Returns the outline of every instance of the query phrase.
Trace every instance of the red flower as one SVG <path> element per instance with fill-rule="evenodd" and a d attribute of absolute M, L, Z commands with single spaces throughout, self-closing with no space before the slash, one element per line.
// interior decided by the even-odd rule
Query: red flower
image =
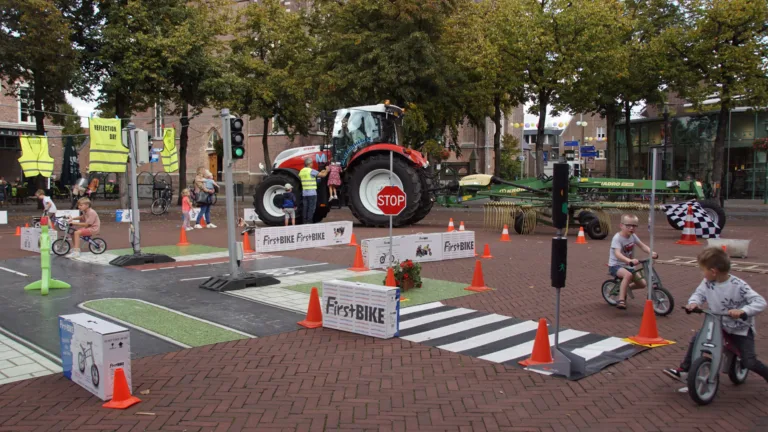
<path fill-rule="evenodd" d="M 403 278 L 405 279 L 409 279 L 409 275 L 408 274 L 404 274 Z"/>

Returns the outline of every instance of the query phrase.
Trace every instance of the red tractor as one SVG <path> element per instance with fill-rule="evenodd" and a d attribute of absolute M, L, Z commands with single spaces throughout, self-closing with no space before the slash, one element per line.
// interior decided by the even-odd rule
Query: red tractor
<path fill-rule="evenodd" d="M 380 104 L 336 110 L 332 135 L 329 145 L 294 148 L 281 152 L 276 158 L 271 172 L 257 187 L 254 194 L 254 209 L 264 223 L 275 226 L 283 225 L 282 196 L 285 184 L 290 183 L 297 200 L 297 223 L 301 223 L 301 183 L 298 175 L 307 157 L 313 160 L 312 168 L 321 172 L 329 163 L 338 162 L 342 168 L 342 185 L 337 192 L 338 200 L 329 201 L 327 177 L 318 178 L 318 201 L 313 222 L 320 222 L 327 216 L 332 205 L 348 205 L 354 216 L 365 226 L 387 227 L 390 219 L 377 208 L 376 199 L 377 192 L 389 184 L 390 152 L 393 152 L 393 183 L 401 187 L 407 195 L 407 204 L 405 210 L 393 220 L 394 227 L 413 224 L 423 219 L 430 211 L 434 202 L 432 178 L 427 171 L 428 161 L 421 153 L 401 146 L 403 109 L 389 104 Z"/>

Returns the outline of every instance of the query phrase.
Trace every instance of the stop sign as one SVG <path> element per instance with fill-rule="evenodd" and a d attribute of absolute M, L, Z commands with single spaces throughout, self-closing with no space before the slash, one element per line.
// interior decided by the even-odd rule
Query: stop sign
<path fill-rule="evenodd" d="M 377 206 L 385 215 L 394 216 L 398 215 L 406 208 L 406 195 L 402 189 L 398 186 L 386 186 L 380 190 L 377 195 Z"/>

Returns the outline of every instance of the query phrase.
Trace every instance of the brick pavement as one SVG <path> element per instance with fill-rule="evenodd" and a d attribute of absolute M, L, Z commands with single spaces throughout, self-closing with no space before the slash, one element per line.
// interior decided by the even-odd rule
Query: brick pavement
<path fill-rule="evenodd" d="M 60 376 L 51 376 L 0 386 L 0 430 L 260 430 L 398 430 L 655 431 L 764 430 L 768 424 L 767 387 L 755 374 L 739 389 L 723 380 L 717 399 L 710 407 L 696 407 L 686 394 L 675 393 L 681 385 L 662 375 L 660 369 L 677 364 L 694 329 L 699 328 L 700 318 L 676 312 L 658 320 L 661 336 L 679 341 L 677 345 L 650 350 L 577 382 L 538 375 L 398 339 L 378 340 L 324 329 L 299 331 L 262 338 L 204 347 L 133 361 L 134 391 L 151 390 L 142 403 L 123 412 L 103 410 L 98 400 Z M 496 243 L 499 233 L 478 231 L 479 244 L 489 242 L 496 258 L 483 262 L 486 282 L 497 291 L 449 300 L 444 303 L 527 319 L 552 318 L 555 293 L 548 286 L 550 234 L 541 226 L 536 236 L 513 236 L 511 244 Z M 606 306 L 597 290 L 607 277 L 605 264 L 608 240 L 570 247 L 568 286 L 563 292 L 562 326 L 609 335 L 627 336 L 638 332 L 642 304 L 636 299 L 625 312 Z M 661 279 L 681 306 L 701 278 L 695 268 L 660 266 Z M 728 236 L 754 239 L 748 261 L 768 262 L 768 229 L 733 219 L 725 232 Z M 449 215 L 475 230 L 481 223 L 483 214 L 459 211 L 434 213 L 424 225 L 399 230 L 395 233 L 442 231 Z M 423 276 L 470 282 L 473 259 L 424 264 Z M 661 227 L 657 238 L 662 256 L 693 256 L 697 248 L 673 245 L 680 232 Z M 336 253 L 323 255 L 323 261 L 345 264 L 353 260 L 353 248 L 342 248 Z M 767 296 L 767 275 L 739 273 L 760 293 Z M 757 344 L 759 357 L 768 358 L 764 317 L 760 318 Z M 316 260 L 317 250 L 280 253 L 286 256 Z M 385 232 L 355 227 L 359 239 Z M 148 411 L 155 416 L 137 415 Z"/>

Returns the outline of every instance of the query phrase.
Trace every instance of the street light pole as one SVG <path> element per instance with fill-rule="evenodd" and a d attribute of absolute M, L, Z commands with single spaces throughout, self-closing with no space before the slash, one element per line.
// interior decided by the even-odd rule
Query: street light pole
<path fill-rule="evenodd" d="M 668 102 L 664 102 L 663 110 L 664 128 L 663 140 L 662 149 L 663 147 L 662 154 L 661 178 L 662 180 L 666 179 L 666 162 L 668 141 L 669 129 L 669 106 Z"/>

